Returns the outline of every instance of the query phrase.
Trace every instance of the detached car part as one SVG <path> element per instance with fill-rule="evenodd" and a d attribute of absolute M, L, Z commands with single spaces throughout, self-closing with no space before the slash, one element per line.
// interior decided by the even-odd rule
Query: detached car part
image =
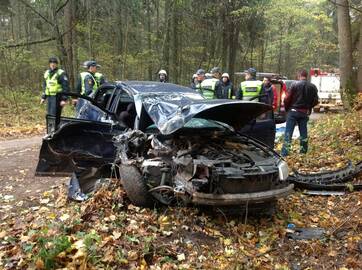
<path fill-rule="evenodd" d="M 296 187 L 303 189 L 316 190 L 323 190 L 336 191 L 353 189 L 354 190 L 362 190 L 362 183 L 346 183 L 355 177 L 362 173 L 362 162 L 360 162 L 355 165 L 352 164 L 352 162 L 349 162 L 346 167 L 333 171 L 311 174 L 305 174 L 294 172 L 294 175 L 289 176 L 288 180 L 293 183 L 294 183 Z"/>

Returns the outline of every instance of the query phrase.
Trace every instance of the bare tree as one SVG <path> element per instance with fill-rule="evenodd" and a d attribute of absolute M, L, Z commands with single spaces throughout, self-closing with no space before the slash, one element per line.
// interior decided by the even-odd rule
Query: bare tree
<path fill-rule="evenodd" d="M 362 92 L 362 14 L 360 15 L 359 30 L 359 37 L 358 54 L 358 81 L 357 88 L 359 92 Z"/>

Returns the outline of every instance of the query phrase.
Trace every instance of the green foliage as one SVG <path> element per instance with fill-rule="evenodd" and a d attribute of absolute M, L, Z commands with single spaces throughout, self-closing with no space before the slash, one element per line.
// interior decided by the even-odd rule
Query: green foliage
<path fill-rule="evenodd" d="M 117 0 L 105 1 L 88 0 L 90 1 L 77 1 L 74 7 L 76 15 L 74 26 L 76 41 L 70 45 L 73 52 L 77 58 L 73 64 L 76 71 L 81 71 L 81 63 L 88 59 L 97 59 L 102 65 L 102 71 L 109 80 L 143 79 L 156 79 L 158 69 L 166 68 L 170 75 L 170 81 L 188 85 L 192 74 L 200 67 L 207 69 L 217 65 L 224 65 L 222 70 L 228 72 L 231 46 L 229 36 L 236 25 L 238 41 L 235 45 L 235 71 L 239 71 L 251 66 L 263 71 L 278 72 L 293 77 L 296 69 L 317 66 L 336 67 L 338 63 L 337 39 L 334 27 L 334 19 L 333 6 L 328 1 L 300 0 L 207 1 L 182 0 L 136 1 Z M 0 52 L 0 68 L 6 76 L 1 76 L 0 83 L 10 87 L 26 86 L 34 91 L 39 89 L 42 74 L 47 65 L 47 58 L 51 55 L 65 56 L 58 41 L 6 49 L 5 45 L 41 39 L 50 35 L 50 25 L 19 1 L 9 1 L 6 8 L 14 12 L 13 16 L 8 15 L 9 24 L 5 24 L 1 31 L 0 43 L 3 47 Z M 50 19 L 56 7 L 46 0 L 29 2 L 41 14 Z M 65 9 L 61 9 L 56 15 L 59 29 L 62 33 L 67 32 L 65 18 Z"/>
<path fill-rule="evenodd" d="M 15 90 L 8 88 L 0 88 L 0 125 L 3 127 L 32 126 L 44 123 L 45 119 L 45 115 L 46 105 L 40 105 L 40 92 L 34 92 L 27 88 L 20 88 L 20 87 Z"/>
<path fill-rule="evenodd" d="M 61 236 L 56 236 L 52 238 L 40 237 L 38 240 L 39 249 L 39 253 L 37 254 L 37 258 L 41 258 L 44 263 L 45 268 L 47 269 L 51 269 L 55 268 L 56 264 L 56 258 L 61 252 L 65 251 L 71 247 L 71 244 L 68 237 L 64 235 L 59 235 Z"/>
<path fill-rule="evenodd" d="M 93 264 L 96 264 L 99 259 L 99 256 L 97 256 L 97 244 L 101 241 L 101 237 L 94 231 L 93 231 L 85 235 L 84 236 L 83 240 L 84 242 L 85 248 L 87 252 L 89 261 Z"/>

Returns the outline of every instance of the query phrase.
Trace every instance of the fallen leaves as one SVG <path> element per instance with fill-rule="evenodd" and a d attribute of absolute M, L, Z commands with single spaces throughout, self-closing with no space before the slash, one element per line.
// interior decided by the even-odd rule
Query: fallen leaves
<path fill-rule="evenodd" d="M 114 180 L 96 192 L 87 202 L 80 204 L 67 202 L 65 185 L 40 193 L 40 197 L 34 197 L 30 206 L 19 204 L 22 212 L 17 214 L 10 211 L 17 201 L 11 196 L 12 188 L 6 189 L 6 193 L 0 196 L 2 210 L 9 209 L 0 224 L 0 268 L 43 269 L 59 268 L 76 269 L 117 269 L 121 268 L 152 269 L 294 269 L 319 269 L 322 261 L 324 269 L 361 269 L 361 255 L 362 237 L 360 217 L 362 214 L 356 210 L 361 205 L 362 195 L 356 192 L 340 196 L 321 197 L 317 196 L 308 196 L 297 192 L 291 196 L 279 201 L 277 214 L 271 218 L 256 218 L 248 217 L 246 224 L 244 215 L 226 216 L 216 211 L 203 211 L 195 207 L 160 207 L 156 209 L 143 209 L 130 204 L 118 182 Z M 312 141 L 310 158 L 314 159 L 291 157 L 290 162 L 296 167 L 307 170 L 314 170 L 321 166 L 326 169 L 333 165 L 344 166 L 346 157 L 341 154 L 334 158 L 338 150 L 337 145 L 325 147 L 326 155 L 315 137 Z M 319 227 L 325 229 L 328 237 L 320 240 L 291 240 L 286 237 L 288 224 L 301 227 Z M 354 127 L 350 126 L 347 130 L 331 135 L 341 137 L 348 142 L 337 142 L 344 147 L 351 146 L 353 156 L 358 157 L 356 145 L 350 145 L 357 135 Z M 338 118 L 334 120 L 328 120 L 330 126 L 343 119 Z M 311 133 L 312 137 L 316 134 L 313 126 Z M 325 130 L 336 131 L 328 126 Z M 321 137 L 328 139 L 324 132 Z"/>

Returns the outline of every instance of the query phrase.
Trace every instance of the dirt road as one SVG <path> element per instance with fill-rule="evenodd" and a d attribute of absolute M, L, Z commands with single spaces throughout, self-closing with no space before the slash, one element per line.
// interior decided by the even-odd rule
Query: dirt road
<path fill-rule="evenodd" d="M 40 136 L 13 140 L 0 141 L 0 157 L 1 161 L 0 166 L 0 217 L 7 211 L 20 207 L 33 206 L 38 204 L 38 195 L 59 185 L 66 182 L 68 178 L 36 177 L 34 175 L 38 159 L 38 155 L 42 137 Z"/>

